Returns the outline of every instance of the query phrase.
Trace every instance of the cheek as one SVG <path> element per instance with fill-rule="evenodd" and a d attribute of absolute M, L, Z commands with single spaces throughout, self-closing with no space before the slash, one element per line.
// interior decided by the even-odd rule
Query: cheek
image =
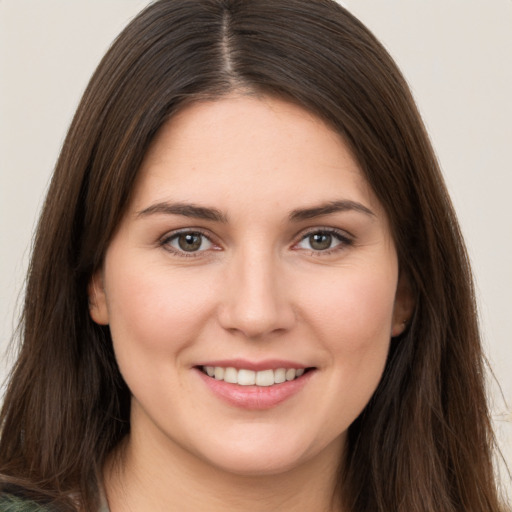
<path fill-rule="evenodd" d="M 335 429 L 339 426 L 336 418 L 341 418 L 345 429 L 357 417 L 369 401 L 381 378 L 387 358 L 391 336 L 391 330 L 397 274 L 393 267 L 381 271 L 377 269 L 373 272 L 356 268 L 346 269 L 338 275 L 339 279 L 332 279 L 317 283 L 316 291 L 308 296 L 309 323 L 315 331 L 318 339 L 327 355 L 327 366 L 335 370 L 329 373 L 329 387 L 337 398 L 329 406 L 338 412 L 330 416 Z"/>
<path fill-rule="evenodd" d="M 396 291 L 396 274 L 392 269 L 388 272 L 373 272 L 344 269 L 343 276 L 338 279 L 329 279 L 317 282 L 317 286 L 309 292 L 305 301 L 305 314 L 309 316 L 310 320 L 329 342 L 345 351 L 356 352 L 383 339 L 390 340 L 395 295 Z"/>
<path fill-rule="evenodd" d="M 165 355 L 167 360 L 172 360 L 179 356 L 180 351 L 192 343 L 202 328 L 213 306 L 213 298 L 208 288 L 201 286 L 202 280 L 198 272 L 187 275 L 149 264 L 139 265 L 121 263 L 109 271 L 110 280 L 106 285 L 108 307 L 111 332 L 119 362 L 133 358 L 139 361 Z"/>
<path fill-rule="evenodd" d="M 390 276 L 355 272 L 341 280 L 324 283 L 323 287 L 318 286 L 315 293 L 310 293 L 308 299 L 309 323 L 315 331 L 318 339 L 327 355 L 326 366 L 334 371 L 326 372 L 327 380 L 326 386 L 332 399 L 325 401 L 326 427 L 334 432 L 343 431 L 357 418 L 367 404 L 377 387 L 386 363 L 391 337 L 391 328 L 396 284 L 393 271 Z"/>

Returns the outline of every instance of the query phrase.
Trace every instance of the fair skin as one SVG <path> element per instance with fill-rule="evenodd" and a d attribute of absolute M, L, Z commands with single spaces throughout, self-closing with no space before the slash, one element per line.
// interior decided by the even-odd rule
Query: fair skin
<path fill-rule="evenodd" d="M 298 106 L 277 99 L 234 94 L 217 101 L 196 103 L 183 109 L 162 128 L 144 160 L 129 208 L 110 244 L 103 266 L 90 282 L 91 316 L 97 323 L 110 326 L 116 357 L 122 374 L 132 393 L 131 432 L 105 467 L 105 485 L 111 511 L 304 511 L 334 511 L 333 492 L 348 428 L 367 403 L 381 378 L 391 337 L 400 334 L 412 307 L 407 287 L 399 276 L 398 261 L 386 216 L 342 139 L 320 120 Z"/>

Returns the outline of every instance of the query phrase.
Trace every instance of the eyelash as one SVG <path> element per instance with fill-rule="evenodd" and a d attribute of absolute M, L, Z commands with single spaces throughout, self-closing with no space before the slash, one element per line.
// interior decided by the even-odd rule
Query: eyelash
<path fill-rule="evenodd" d="M 175 248 L 170 245 L 172 241 L 177 240 L 180 236 L 185 235 L 200 235 L 203 239 L 200 245 L 202 245 L 205 239 L 214 247 L 217 245 L 212 241 L 212 237 L 199 229 L 185 229 L 165 236 L 159 243 L 159 245 L 168 251 L 180 257 L 199 257 L 206 250 L 198 251 L 191 251 L 189 252 Z"/>
<path fill-rule="evenodd" d="M 351 246 L 354 242 L 353 238 L 343 231 L 331 228 L 315 228 L 301 234 L 299 241 L 293 244 L 293 249 L 313 235 L 328 235 L 340 242 L 333 247 L 321 250 L 305 249 L 310 255 L 317 257 L 326 256 L 342 250 L 347 247 Z M 211 236 L 199 229 L 185 229 L 180 231 L 167 235 L 160 240 L 159 245 L 168 251 L 180 257 L 199 257 L 209 249 L 188 252 L 169 245 L 183 235 L 198 235 L 202 237 L 201 246 L 205 239 L 214 247 L 218 247 L 212 239 Z M 294 250 L 301 250 L 299 248 Z"/>
<path fill-rule="evenodd" d="M 306 249 L 310 255 L 317 257 L 327 256 L 342 250 L 353 245 L 354 241 L 353 238 L 343 231 L 332 228 L 315 228 L 303 234 L 302 233 L 300 240 L 293 246 L 296 246 L 313 235 L 327 235 L 332 237 L 339 242 L 334 247 L 322 250 Z"/>

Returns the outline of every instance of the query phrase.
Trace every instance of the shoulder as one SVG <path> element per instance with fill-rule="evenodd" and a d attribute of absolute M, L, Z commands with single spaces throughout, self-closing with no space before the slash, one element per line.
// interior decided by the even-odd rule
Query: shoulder
<path fill-rule="evenodd" d="M 50 510 L 32 501 L 15 496 L 10 494 L 2 493 L 0 496 L 0 512 L 48 512 Z"/>

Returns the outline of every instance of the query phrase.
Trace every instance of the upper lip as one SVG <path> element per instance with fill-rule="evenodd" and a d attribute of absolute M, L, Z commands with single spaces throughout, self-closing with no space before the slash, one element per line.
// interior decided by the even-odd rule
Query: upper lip
<path fill-rule="evenodd" d="M 273 359 L 269 359 L 258 361 L 251 361 L 243 359 L 231 359 L 227 360 L 211 360 L 202 362 L 195 366 L 202 367 L 208 366 L 215 367 L 221 367 L 226 368 L 230 367 L 238 369 L 244 369 L 256 371 L 268 370 L 270 369 L 275 370 L 281 368 L 287 369 L 291 368 L 296 369 L 305 369 L 312 366 L 311 365 L 307 365 L 297 362 L 287 360 Z"/>

